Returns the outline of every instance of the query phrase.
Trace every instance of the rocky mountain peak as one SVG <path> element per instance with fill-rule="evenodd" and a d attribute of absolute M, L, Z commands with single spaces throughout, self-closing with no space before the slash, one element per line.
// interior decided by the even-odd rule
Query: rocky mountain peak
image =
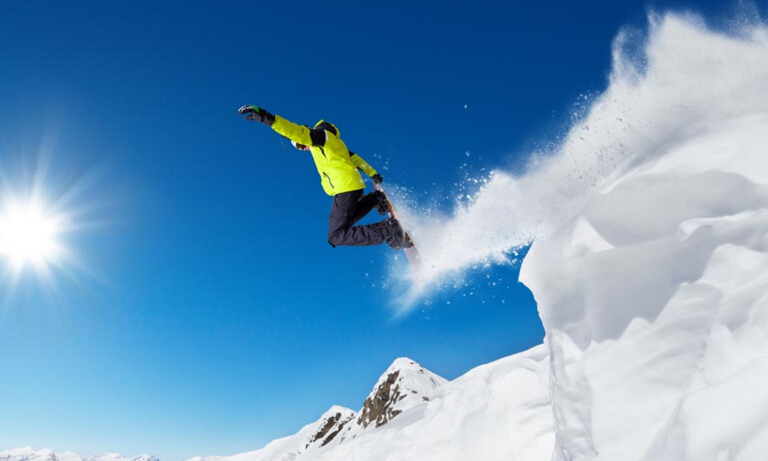
<path fill-rule="evenodd" d="M 308 439 L 305 448 L 309 448 L 312 444 L 317 444 L 321 447 L 326 445 L 332 441 L 350 421 L 353 421 L 356 415 L 353 410 L 339 406 L 333 406 L 322 416 L 317 425 L 317 429 Z"/>
<path fill-rule="evenodd" d="M 366 428 L 370 426 L 379 427 L 385 424 L 402 412 L 430 399 L 438 388 L 447 382 L 445 379 L 427 370 L 415 361 L 408 358 L 397 358 L 380 378 L 373 390 L 364 403 L 357 424 Z"/>

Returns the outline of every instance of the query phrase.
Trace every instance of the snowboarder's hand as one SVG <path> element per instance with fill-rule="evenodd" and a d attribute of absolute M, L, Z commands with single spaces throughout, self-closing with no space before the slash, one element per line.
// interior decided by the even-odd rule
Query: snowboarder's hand
<path fill-rule="evenodd" d="M 383 177 L 379 174 L 378 173 L 371 177 L 373 184 L 378 185 L 382 183 L 383 181 Z"/>
<path fill-rule="evenodd" d="M 238 114 L 245 115 L 245 119 L 259 122 L 264 123 L 271 126 L 275 119 L 274 115 L 259 107 L 254 105 L 244 105 L 238 110 Z"/>

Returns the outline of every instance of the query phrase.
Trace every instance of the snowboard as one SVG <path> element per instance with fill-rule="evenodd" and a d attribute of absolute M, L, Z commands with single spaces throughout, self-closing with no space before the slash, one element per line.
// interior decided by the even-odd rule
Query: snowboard
<path fill-rule="evenodd" d="M 404 231 L 403 242 L 404 240 L 404 246 L 403 250 L 412 268 L 413 272 L 417 272 L 419 270 L 421 262 L 421 258 L 418 250 L 405 225 L 398 215 L 396 210 L 381 184 L 373 184 L 374 190 L 381 192 L 384 196 L 388 217 L 392 217 L 399 222 Z"/>

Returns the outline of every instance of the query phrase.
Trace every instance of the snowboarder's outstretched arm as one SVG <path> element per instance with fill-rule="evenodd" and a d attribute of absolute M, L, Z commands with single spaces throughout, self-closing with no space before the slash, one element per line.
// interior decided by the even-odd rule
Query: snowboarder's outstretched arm
<path fill-rule="evenodd" d="M 292 141 L 307 146 L 324 146 L 328 140 L 328 136 L 325 130 L 321 129 L 311 129 L 306 126 L 296 124 L 278 115 L 274 115 L 257 106 L 249 105 L 245 105 L 238 110 L 239 114 L 244 114 L 246 119 L 262 122 L 272 127 L 274 131 Z"/>

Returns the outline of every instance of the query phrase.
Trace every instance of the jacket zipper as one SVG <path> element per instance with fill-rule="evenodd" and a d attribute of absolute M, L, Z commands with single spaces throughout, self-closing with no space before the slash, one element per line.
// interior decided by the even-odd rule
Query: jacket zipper
<path fill-rule="evenodd" d="M 327 173 L 323 172 L 323 174 L 327 179 L 332 189 L 336 189 L 335 188 L 332 182 L 330 177 Z"/>

